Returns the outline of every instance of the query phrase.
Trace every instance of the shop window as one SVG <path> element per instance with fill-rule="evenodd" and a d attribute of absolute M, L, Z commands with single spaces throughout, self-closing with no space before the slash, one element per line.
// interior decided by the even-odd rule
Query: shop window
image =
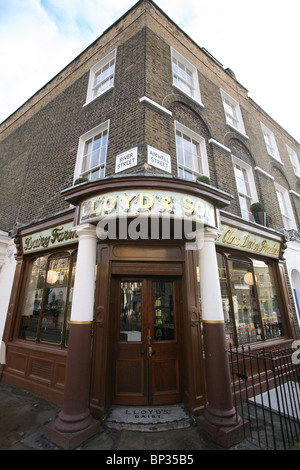
<path fill-rule="evenodd" d="M 296 229 L 296 224 L 291 203 L 289 195 L 288 190 L 283 187 L 277 183 L 275 183 L 275 187 L 278 201 L 282 217 L 284 228 L 288 230 L 292 229 Z"/>
<path fill-rule="evenodd" d="M 205 139 L 199 135 L 177 122 L 175 122 L 176 146 L 178 169 L 178 176 L 185 179 L 192 180 L 196 180 L 198 176 L 203 175 L 209 176 L 208 163 L 205 141 Z"/>
<path fill-rule="evenodd" d="M 283 335 L 282 326 L 272 269 L 272 266 L 260 261 L 254 259 L 250 261 L 227 258 L 218 252 L 218 264 L 226 333 L 227 343 L 235 346 L 277 338 Z"/>
<path fill-rule="evenodd" d="M 233 162 L 235 177 L 239 198 L 239 200 L 242 218 L 249 221 L 254 221 L 253 216 L 250 210 L 251 205 L 253 202 L 258 200 L 256 190 L 252 169 L 250 166 L 233 156 Z"/>
<path fill-rule="evenodd" d="M 112 88 L 114 84 L 115 69 L 116 55 L 116 50 L 114 50 L 98 62 L 91 68 L 90 73 L 87 95 L 86 102 L 87 103 L 101 95 L 105 92 Z"/>
<path fill-rule="evenodd" d="M 19 338 L 33 342 L 47 344 L 64 347 L 68 346 L 70 318 L 77 256 L 76 252 L 71 255 L 63 254 L 48 258 L 43 256 L 31 261 L 29 267 L 19 333 Z"/>
<path fill-rule="evenodd" d="M 246 135 L 245 127 L 244 124 L 239 103 L 234 100 L 231 96 L 221 89 L 221 94 L 223 105 L 226 121 L 227 124 L 244 135 Z"/>
<path fill-rule="evenodd" d="M 173 81 L 173 85 L 175 86 L 202 105 L 198 77 L 198 73 L 196 67 L 191 64 L 191 63 L 175 50 L 171 47 L 172 69 Z"/>
<path fill-rule="evenodd" d="M 84 177 L 91 181 L 104 178 L 105 172 L 108 140 L 109 122 L 108 120 L 80 137 L 77 156 L 77 160 L 74 177 L 74 180 L 80 177 Z"/>

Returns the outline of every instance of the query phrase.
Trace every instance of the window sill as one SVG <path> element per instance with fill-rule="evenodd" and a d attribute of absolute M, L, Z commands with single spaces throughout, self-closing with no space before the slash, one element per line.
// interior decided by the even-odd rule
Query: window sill
<path fill-rule="evenodd" d="M 95 101 L 114 88 L 114 85 L 111 86 L 106 89 L 101 93 L 93 98 L 87 101 L 83 104 L 83 107 L 85 107 Z"/>
<path fill-rule="evenodd" d="M 249 140 L 249 137 L 241 130 L 232 125 L 226 121 L 226 124 L 232 129 L 240 134 L 240 135 Z"/>
<path fill-rule="evenodd" d="M 273 155 L 269 153 L 268 154 L 269 156 L 278 163 L 283 166 L 284 166 L 284 163 L 279 159 Z"/>
<path fill-rule="evenodd" d="M 188 93 L 183 90 L 183 89 L 179 87 L 175 84 L 173 82 L 173 86 L 178 90 L 181 92 L 190 99 L 201 107 L 204 108 L 204 105 L 201 100 L 200 100 L 196 98 L 195 98 Z"/>

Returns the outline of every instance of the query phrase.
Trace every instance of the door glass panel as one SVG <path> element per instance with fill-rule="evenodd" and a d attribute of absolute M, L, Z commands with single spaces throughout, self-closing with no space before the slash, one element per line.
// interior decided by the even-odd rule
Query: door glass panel
<path fill-rule="evenodd" d="M 173 282 L 153 282 L 153 291 L 154 333 L 154 341 L 175 340 L 174 321 L 173 296 Z"/>
<path fill-rule="evenodd" d="M 130 281 L 126 282 L 121 282 L 121 291 L 120 314 L 120 323 L 119 340 L 123 342 L 128 342 L 141 341 L 141 294 L 142 282 L 137 282 Z"/>

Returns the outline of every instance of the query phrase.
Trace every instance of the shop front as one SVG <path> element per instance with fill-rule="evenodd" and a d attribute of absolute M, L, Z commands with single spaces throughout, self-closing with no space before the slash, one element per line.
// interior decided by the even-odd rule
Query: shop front
<path fill-rule="evenodd" d="M 64 448 L 72 448 L 97 431 L 101 420 L 112 406 L 135 406 L 184 404 L 187 410 L 197 418 L 199 429 L 226 447 L 240 439 L 241 423 L 237 421 L 232 399 L 231 379 L 226 351 L 231 344 L 235 346 L 252 343 L 260 347 L 269 343 L 290 341 L 294 334 L 282 261 L 283 239 L 279 234 L 253 224 L 241 223 L 241 219 L 221 211 L 232 201 L 229 195 L 210 186 L 166 177 L 127 176 L 78 185 L 64 191 L 63 196 L 74 208 L 60 215 L 19 230 L 15 240 L 18 246 L 17 268 L 4 337 L 7 347 L 7 361 L 2 374 L 3 380 L 61 404 L 62 410 L 56 421 L 46 428 L 46 437 Z"/>

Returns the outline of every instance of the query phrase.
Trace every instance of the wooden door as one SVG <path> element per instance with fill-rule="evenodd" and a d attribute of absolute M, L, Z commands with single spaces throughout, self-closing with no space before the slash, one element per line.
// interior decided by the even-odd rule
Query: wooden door
<path fill-rule="evenodd" d="M 114 367 L 113 378 L 114 384 L 113 403 L 122 405 L 172 404 L 181 401 L 180 387 L 179 328 L 179 304 L 178 300 L 179 290 L 179 280 L 170 277 L 160 279 L 131 277 L 133 278 L 116 278 L 112 284 L 113 308 L 114 324 Z"/>

